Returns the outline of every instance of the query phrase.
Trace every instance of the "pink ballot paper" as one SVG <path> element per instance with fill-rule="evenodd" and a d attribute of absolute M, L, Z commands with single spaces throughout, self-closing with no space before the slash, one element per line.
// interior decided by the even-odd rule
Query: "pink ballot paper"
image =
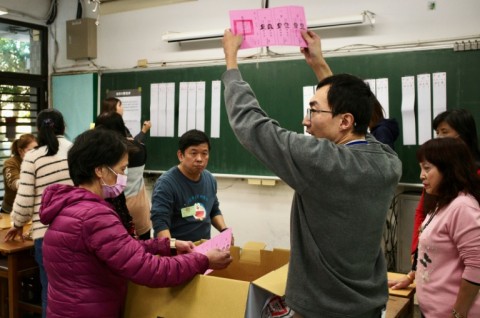
<path fill-rule="evenodd" d="M 249 48 L 271 46 L 277 45 L 280 46 L 295 46 L 306 47 L 307 45 L 299 31 L 307 29 L 304 8 L 300 6 L 286 6 L 273 8 L 248 10 L 234 10 L 230 11 L 230 20 L 232 33 L 238 35 L 243 35 L 242 49 Z"/>
<path fill-rule="evenodd" d="M 197 252 L 202 254 L 206 254 L 209 250 L 213 248 L 217 248 L 221 250 L 229 250 L 231 245 L 232 234 L 232 230 L 233 229 L 229 228 L 228 229 L 222 232 L 216 236 L 205 242 L 199 245 L 194 248 L 194 252 Z M 207 275 L 213 270 L 209 269 L 203 274 Z"/>

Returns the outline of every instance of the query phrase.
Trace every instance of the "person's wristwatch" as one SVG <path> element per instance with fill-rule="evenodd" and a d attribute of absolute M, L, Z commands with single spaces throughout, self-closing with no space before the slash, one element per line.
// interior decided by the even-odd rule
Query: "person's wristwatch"
<path fill-rule="evenodd" d="M 176 239 L 174 238 L 170 238 L 170 249 L 171 255 L 177 255 L 176 243 Z"/>

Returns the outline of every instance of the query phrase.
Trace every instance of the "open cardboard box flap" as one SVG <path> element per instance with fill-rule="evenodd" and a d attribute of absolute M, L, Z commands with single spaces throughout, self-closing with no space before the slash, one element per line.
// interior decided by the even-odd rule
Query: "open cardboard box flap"
<path fill-rule="evenodd" d="M 219 318 L 230 318 L 259 317 L 258 312 L 262 309 L 267 298 L 274 294 L 282 296 L 285 290 L 286 276 L 288 269 L 289 251 L 285 249 L 264 250 L 265 243 L 247 243 L 243 249 L 236 247 L 231 247 L 231 253 L 233 260 L 229 267 L 223 270 L 214 271 L 208 275 L 198 275 L 191 281 L 180 286 L 169 288 L 150 288 L 130 283 L 126 303 L 124 317 L 139 318 L 147 317 L 176 318 L 196 318 L 200 317 Z"/>
<path fill-rule="evenodd" d="M 269 292 L 276 295 L 281 296 L 285 295 L 286 285 L 286 281 L 288 273 L 288 264 L 286 264 L 281 267 L 261 277 L 253 282 L 253 284 L 264 289 Z"/>

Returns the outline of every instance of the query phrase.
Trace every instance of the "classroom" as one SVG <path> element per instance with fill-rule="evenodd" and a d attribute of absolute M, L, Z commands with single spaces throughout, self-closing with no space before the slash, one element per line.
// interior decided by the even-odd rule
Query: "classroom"
<path fill-rule="evenodd" d="M 243 146 L 229 123 L 222 75 L 226 71 L 225 52 L 222 42 L 225 29 L 232 28 L 232 9 L 242 16 L 251 14 L 255 20 L 260 9 L 285 8 L 286 12 L 303 12 L 307 27 L 321 38 L 321 51 L 333 74 L 350 73 L 366 81 L 385 111 L 385 117 L 396 120 L 400 133 L 393 146 L 402 166 L 400 178 L 394 189 L 386 216 L 381 245 L 389 273 L 408 274 L 412 267 L 410 258 L 416 208 L 422 197 L 423 186 L 416 154 L 422 144 L 437 136 L 431 122 L 440 112 L 465 108 L 480 126 L 480 94 L 478 76 L 480 68 L 480 1 L 466 0 L 459 3 L 444 0 L 366 1 L 340 1 L 166 0 L 0 0 L 0 93 L 1 168 L 10 156 L 12 141 L 25 133 L 36 133 L 36 116 L 43 109 L 52 108 L 62 112 L 66 123 L 65 138 L 73 142 L 77 136 L 92 128 L 106 98 L 113 97 L 122 100 L 124 123 L 135 137 L 146 120 L 152 125 L 144 140 L 147 156 L 143 177 L 147 195 L 151 199 L 157 179 L 178 163 L 177 150 L 180 136 L 193 127 L 209 135 L 211 146 L 208 168 L 215 178 L 220 209 L 226 224 L 233 234 L 235 245 L 232 250 L 233 264 L 243 257 L 266 257 L 280 267 L 289 262 L 285 253 L 292 247 L 292 206 L 296 191 Z M 254 45 L 238 50 L 238 67 L 244 79 L 252 88 L 261 108 L 282 127 L 302 135 L 309 135 L 302 123 L 308 109 L 318 81 L 297 45 L 281 44 L 274 39 L 274 45 Z M 148 317 L 153 312 L 142 311 L 158 298 L 159 308 L 177 298 L 177 302 L 207 291 L 197 291 L 186 288 L 147 293 L 148 287 L 130 286 L 126 316 Z M 0 259 L 0 299 L 0 317 L 41 317 L 39 313 L 20 300 L 26 288 L 6 286 L 8 261 Z M 244 317 L 258 317 L 244 305 L 263 307 L 266 288 L 273 295 L 284 296 L 259 282 L 236 287 L 243 296 L 217 310 L 238 310 Z M 210 306 L 206 299 L 204 306 L 192 305 L 193 313 L 175 308 L 170 311 L 156 312 L 157 317 L 219 317 L 197 308 Z M 35 262 L 24 262 L 16 281 L 23 286 L 35 270 Z M 408 293 L 408 309 L 394 317 L 417 317 L 418 311 L 412 289 Z M 234 265 L 221 277 L 257 271 L 255 265 L 247 270 Z M 195 284 L 219 288 L 204 277 L 195 280 Z M 30 44 L 27 49 L 6 48 L 12 42 Z M 32 253 L 32 242 L 15 256 Z M 9 98 L 19 95 L 22 102 L 17 105 L 9 104 Z M 0 198 L 4 200 L 5 188 L 2 178 Z M 212 226 L 212 237 L 222 234 Z M 1 247 L 0 255 L 12 255 Z M 143 299 L 132 298 L 132 293 L 138 293 Z M 219 286 L 235 289 L 222 281 Z M 21 70 L 9 68 L 13 64 Z M 404 294 L 400 293 L 399 305 Z"/>

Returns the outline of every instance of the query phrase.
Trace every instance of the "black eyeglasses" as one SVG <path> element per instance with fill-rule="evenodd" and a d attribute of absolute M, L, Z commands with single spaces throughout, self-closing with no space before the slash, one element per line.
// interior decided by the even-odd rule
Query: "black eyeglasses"
<path fill-rule="evenodd" d="M 310 108 L 307 108 L 306 113 L 306 117 L 308 117 L 310 121 L 311 119 L 312 113 L 333 113 L 332 111 L 322 110 L 318 110 Z"/>

